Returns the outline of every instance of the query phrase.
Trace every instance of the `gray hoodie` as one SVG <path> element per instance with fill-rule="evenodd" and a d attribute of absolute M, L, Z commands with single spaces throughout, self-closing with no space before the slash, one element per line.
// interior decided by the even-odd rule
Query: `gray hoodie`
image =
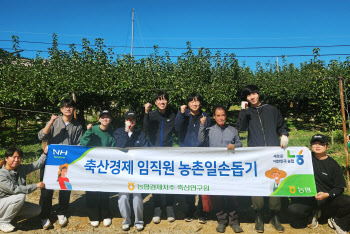
<path fill-rule="evenodd" d="M 4 164 L 0 169 L 0 199 L 6 197 L 16 194 L 28 194 L 32 192 L 37 189 L 36 184 L 26 185 L 26 175 L 32 172 L 41 168 L 45 165 L 47 155 L 43 154 L 38 160 L 32 164 L 21 164 L 14 170 L 7 170 Z"/>

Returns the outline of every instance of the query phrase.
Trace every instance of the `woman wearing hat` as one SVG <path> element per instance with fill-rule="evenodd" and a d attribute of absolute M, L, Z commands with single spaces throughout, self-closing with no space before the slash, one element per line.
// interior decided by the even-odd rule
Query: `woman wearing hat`
<path fill-rule="evenodd" d="M 113 136 L 113 129 L 110 128 L 110 124 L 112 121 L 112 117 L 111 113 L 107 110 L 100 111 L 99 119 L 100 125 L 93 126 L 90 123 L 87 127 L 87 130 L 80 140 L 81 145 L 88 146 L 95 146 L 114 147 L 115 145 Z M 86 200 L 88 209 L 88 213 L 91 225 L 94 227 L 98 227 L 101 219 L 103 219 L 104 226 L 110 226 L 112 223 L 112 217 L 109 210 L 109 192 L 98 192 L 86 191 Z"/>

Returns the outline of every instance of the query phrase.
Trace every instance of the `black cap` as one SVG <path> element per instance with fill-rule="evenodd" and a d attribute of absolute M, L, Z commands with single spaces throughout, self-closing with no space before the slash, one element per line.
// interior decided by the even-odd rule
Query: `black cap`
<path fill-rule="evenodd" d="M 104 110 L 100 112 L 99 117 L 100 119 L 103 114 L 108 114 L 112 119 L 112 115 L 110 111 L 108 110 Z"/>
<path fill-rule="evenodd" d="M 328 142 L 327 137 L 321 134 L 317 134 L 313 136 L 310 142 L 310 144 L 315 143 L 313 142 L 319 141 L 319 142 L 328 144 Z"/>
<path fill-rule="evenodd" d="M 136 113 L 133 111 L 128 111 L 124 114 L 124 118 L 127 119 L 131 117 L 137 118 L 136 117 Z"/>

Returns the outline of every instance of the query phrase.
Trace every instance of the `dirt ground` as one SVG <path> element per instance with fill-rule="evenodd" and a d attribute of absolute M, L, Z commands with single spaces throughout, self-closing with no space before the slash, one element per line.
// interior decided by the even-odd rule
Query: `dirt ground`
<path fill-rule="evenodd" d="M 123 231 L 121 227 L 123 220 L 120 215 L 117 203 L 118 194 L 111 194 L 110 208 L 113 215 L 112 225 L 109 227 L 104 227 L 102 223 L 99 227 L 94 228 L 90 225 L 85 204 L 85 192 L 77 191 L 72 191 L 70 203 L 69 218 L 69 222 L 66 227 L 60 228 L 57 221 L 57 216 L 53 214 L 50 219 L 54 223 L 54 227 L 48 230 L 43 230 L 40 219 L 36 217 L 29 220 L 20 220 L 14 224 L 17 228 L 17 233 L 71 233 L 75 232 L 86 233 L 138 233 L 133 225 L 128 232 Z M 151 222 L 153 213 L 153 203 L 151 198 L 152 194 L 144 194 L 144 213 L 145 229 L 140 233 L 201 233 L 205 234 L 210 233 L 216 233 L 215 229 L 217 225 L 214 213 L 210 213 L 209 221 L 205 224 L 199 224 L 197 218 L 190 222 L 184 222 L 184 214 L 186 207 L 183 197 L 179 196 L 176 200 L 175 209 L 176 221 L 172 223 L 167 222 L 165 212 L 163 212 L 162 220 L 160 224 L 155 224 Z M 257 233 L 254 229 L 254 212 L 250 207 L 250 197 L 238 197 L 239 204 L 239 208 L 238 212 L 240 220 L 244 233 Z M 315 229 L 303 228 L 305 229 L 294 229 L 289 226 L 287 215 L 282 210 L 281 215 L 281 221 L 285 228 L 285 233 L 289 234 L 302 233 L 334 233 L 334 230 L 330 229 L 326 223 L 321 224 Z M 279 233 L 268 223 L 269 219 L 268 213 L 264 214 L 265 229 L 265 233 Z M 31 194 L 27 195 L 27 201 L 38 204 L 40 195 L 40 191 L 36 191 Z M 53 202 L 54 206 L 53 209 L 57 209 L 58 197 L 58 192 L 55 190 Z M 226 233 L 234 233 L 230 227 L 227 226 Z"/>

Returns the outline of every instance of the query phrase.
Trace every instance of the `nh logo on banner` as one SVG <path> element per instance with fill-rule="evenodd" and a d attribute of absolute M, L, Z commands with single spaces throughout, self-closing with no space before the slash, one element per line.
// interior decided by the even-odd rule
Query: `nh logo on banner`
<path fill-rule="evenodd" d="M 55 156 L 59 155 L 58 156 L 64 155 L 67 156 L 68 152 L 68 150 L 59 150 L 53 149 L 53 155 Z"/>

